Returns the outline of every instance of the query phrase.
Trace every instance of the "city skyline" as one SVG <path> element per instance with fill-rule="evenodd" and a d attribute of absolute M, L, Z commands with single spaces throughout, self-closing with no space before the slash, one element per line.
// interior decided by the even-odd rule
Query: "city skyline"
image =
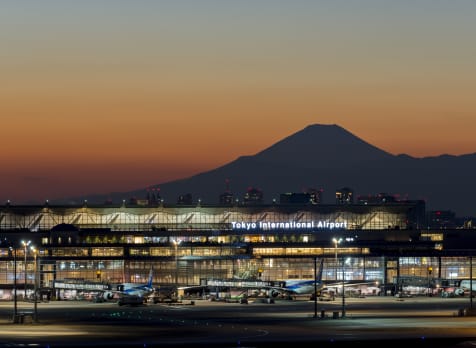
<path fill-rule="evenodd" d="M 444 2 L 424 1 L 361 1 L 357 3 L 342 1 L 257 1 L 251 2 L 193 1 L 92 1 L 70 2 L 46 0 L 40 3 L 4 1 L 0 13 L 0 39 L 5 50 L 0 65 L 3 82 L 0 91 L 2 122 L 1 144 L 0 200 L 18 203 L 92 194 L 132 190 L 191 176 L 226 164 L 241 156 L 253 155 L 310 124 L 338 124 L 378 148 L 395 155 L 403 153 L 416 157 L 436 156 L 442 154 L 462 155 L 476 152 L 476 140 L 472 133 L 476 126 L 474 93 L 476 77 L 472 71 L 476 48 L 471 44 L 476 3 L 469 1 Z"/>

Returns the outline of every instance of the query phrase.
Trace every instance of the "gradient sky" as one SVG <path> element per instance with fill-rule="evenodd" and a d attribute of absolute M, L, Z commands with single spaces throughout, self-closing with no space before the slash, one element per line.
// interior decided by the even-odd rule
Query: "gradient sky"
<path fill-rule="evenodd" d="M 5 0 L 0 2 L 0 147 L 0 201 L 18 203 L 114 191 L 122 192 L 189 176 L 221 166 L 243 155 L 252 155 L 311 124 L 337 124 L 369 143 L 393 154 L 405 153 L 416 157 L 433 156 L 445 153 L 457 155 L 476 152 L 476 1 L 472 0 L 334 0 L 330 1 L 306 0 L 172 0 L 168 1 L 138 0 L 57 0 Z"/>

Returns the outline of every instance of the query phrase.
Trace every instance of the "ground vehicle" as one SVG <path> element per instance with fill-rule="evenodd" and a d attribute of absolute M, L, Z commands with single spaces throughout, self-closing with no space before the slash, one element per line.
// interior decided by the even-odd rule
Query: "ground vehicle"
<path fill-rule="evenodd" d="M 140 305 L 144 304 L 144 298 L 140 296 L 134 295 L 124 295 L 119 298 L 118 303 L 119 306 L 128 305 Z"/>
<path fill-rule="evenodd" d="M 318 299 L 320 300 L 318 301 L 331 301 L 335 300 L 335 296 L 334 292 L 326 289 L 324 289 L 320 294 Z"/>

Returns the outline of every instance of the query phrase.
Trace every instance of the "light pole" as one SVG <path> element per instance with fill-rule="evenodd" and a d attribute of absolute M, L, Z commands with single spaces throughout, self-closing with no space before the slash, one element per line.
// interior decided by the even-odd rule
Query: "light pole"
<path fill-rule="evenodd" d="M 176 265 L 175 272 L 175 286 L 178 287 L 178 246 L 180 245 L 181 241 L 182 240 L 177 240 L 173 239 L 173 243 L 175 248 L 175 267 Z"/>
<path fill-rule="evenodd" d="M 10 250 L 12 251 L 14 260 L 14 272 L 13 289 L 14 309 L 14 316 L 13 318 L 14 322 L 16 321 L 18 312 L 17 307 L 17 279 L 16 281 L 17 275 L 17 265 L 16 252 L 16 248 L 10 246 Z"/>
<path fill-rule="evenodd" d="M 340 244 L 342 240 L 342 238 L 336 239 L 337 238 L 333 238 L 332 240 L 334 244 L 335 250 L 335 279 L 337 283 L 338 263 L 338 253 L 337 255 L 338 249 L 338 244 Z"/>
<path fill-rule="evenodd" d="M 317 318 L 317 257 L 314 257 L 314 318 Z"/>
<path fill-rule="evenodd" d="M 28 246 L 30 245 L 31 241 L 26 241 L 22 240 L 22 242 L 21 242 L 24 248 L 24 299 L 26 299 L 27 293 L 27 260 Z"/>
<path fill-rule="evenodd" d="M 346 317 L 345 300 L 345 264 L 349 262 L 350 260 L 350 258 L 344 259 L 344 257 L 342 257 L 342 318 L 344 318 Z"/>
<path fill-rule="evenodd" d="M 472 311 L 473 307 L 473 279 L 472 272 L 473 274 L 472 260 L 472 256 L 469 256 L 469 267 L 470 285 L 470 291 L 469 295 L 470 303 L 470 308 Z"/>
<path fill-rule="evenodd" d="M 34 254 L 34 322 L 38 322 L 38 309 L 37 304 L 38 300 L 37 296 L 38 288 L 38 265 L 37 261 L 38 257 L 38 249 L 32 247 L 32 250 Z"/>
<path fill-rule="evenodd" d="M 345 264 L 344 257 L 342 257 L 342 315 L 341 315 L 343 319 L 346 315 L 345 310 Z"/>
<path fill-rule="evenodd" d="M 433 269 L 430 265 L 427 270 L 427 296 L 431 296 L 432 295 L 430 285 L 430 280 L 432 273 Z"/>

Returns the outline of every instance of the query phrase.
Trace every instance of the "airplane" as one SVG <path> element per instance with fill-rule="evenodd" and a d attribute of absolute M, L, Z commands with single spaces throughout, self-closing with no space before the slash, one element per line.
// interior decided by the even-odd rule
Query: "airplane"
<path fill-rule="evenodd" d="M 316 279 L 287 279 L 281 282 L 283 286 L 279 287 L 270 287 L 268 293 L 270 297 L 276 297 L 280 295 L 286 295 L 290 296 L 294 295 L 313 294 L 316 292 L 319 293 L 323 288 L 327 286 L 322 280 L 324 258 L 320 260 L 319 272 L 316 277 Z"/>
<path fill-rule="evenodd" d="M 476 279 L 474 280 L 468 279 L 464 279 L 459 282 L 459 286 L 455 287 L 454 292 L 454 294 L 459 296 L 463 296 L 471 291 L 474 297 L 474 293 L 476 290 Z"/>
<path fill-rule="evenodd" d="M 148 281 L 146 284 L 132 283 L 123 283 L 115 285 L 113 289 L 103 291 L 103 297 L 105 300 L 109 300 L 113 299 L 118 296 L 119 300 L 118 302 L 120 305 L 125 304 L 137 304 L 146 302 L 146 298 L 155 291 L 152 283 L 153 277 L 153 271 L 151 267 L 149 274 Z"/>
<path fill-rule="evenodd" d="M 232 279 L 223 280 L 209 279 L 206 284 L 209 289 L 214 290 L 218 293 L 218 288 L 227 288 L 234 289 L 235 292 L 240 290 L 250 290 L 255 294 L 252 296 L 265 296 L 271 298 L 275 298 L 280 296 L 285 297 L 292 297 L 298 295 L 310 295 L 312 299 L 315 294 L 319 294 L 325 289 L 329 290 L 334 288 L 334 293 L 339 292 L 343 287 L 348 288 L 371 285 L 375 285 L 375 282 L 370 281 L 355 283 L 338 281 L 330 283 L 322 281 L 323 267 L 324 259 L 321 259 L 318 274 L 316 274 L 316 279 L 288 279 L 280 281 L 270 281 L 268 282 L 256 280 Z"/>
<path fill-rule="evenodd" d="M 254 292 L 254 296 L 259 296 L 264 294 L 267 297 L 288 296 L 306 294 L 310 294 L 320 290 L 326 286 L 322 281 L 323 265 L 324 259 L 322 259 L 320 265 L 319 272 L 316 279 L 292 279 L 280 281 L 267 281 L 244 279 L 208 279 L 206 286 L 208 289 L 216 291 L 216 295 L 218 295 L 218 288 L 229 288 L 240 294 L 244 294 L 244 291 L 250 290 L 250 291 Z"/>

